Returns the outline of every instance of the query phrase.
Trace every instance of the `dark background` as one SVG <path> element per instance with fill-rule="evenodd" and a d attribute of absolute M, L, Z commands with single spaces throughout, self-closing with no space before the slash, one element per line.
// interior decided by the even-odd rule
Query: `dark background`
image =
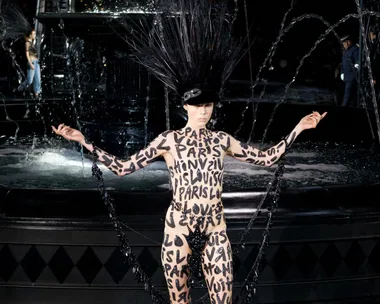
<path fill-rule="evenodd" d="M 251 30 L 250 37 L 253 42 L 251 50 L 253 75 L 258 70 L 272 44 L 278 35 L 283 16 L 290 7 L 291 0 L 246 1 L 249 20 L 245 20 L 243 7 L 244 2 L 240 0 L 240 11 L 236 30 L 241 34 L 246 32 L 246 21 Z M 300 59 L 308 52 L 326 28 L 320 20 L 308 19 L 297 23 L 283 38 L 273 59 L 274 70 L 264 76 L 273 81 L 289 81 L 293 75 Z M 339 42 L 333 34 L 329 34 L 306 61 L 296 81 L 302 83 L 311 83 L 321 86 L 334 88 L 334 68 L 339 65 L 341 58 L 341 47 Z M 357 13 L 355 1 L 340 0 L 330 1 L 326 0 L 314 1 L 300 0 L 294 2 L 294 8 L 289 15 L 285 24 L 289 24 L 292 18 L 305 14 L 318 14 L 331 24 L 333 24 L 349 13 Z M 117 36 L 113 35 L 111 30 L 94 23 L 91 18 L 82 17 L 82 23 L 79 29 L 75 28 L 72 34 L 86 35 L 85 39 L 103 46 L 122 47 L 123 43 Z M 356 19 L 351 19 L 337 27 L 336 32 L 341 36 L 350 34 L 358 41 L 359 25 Z M 36 10 L 36 1 L 20 0 L 15 0 L 31 22 L 35 18 Z M 248 55 L 243 58 L 232 79 L 249 80 Z M 1 75 L 12 73 L 6 66 L 8 56 L 2 52 L 1 59 Z M 24 60 L 23 52 L 18 50 L 24 46 L 16 41 L 14 48 L 20 60 Z M 364 1 L 364 7 L 374 7 L 374 1 Z M 77 9 L 85 6 L 86 1 L 77 0 Z M 55 20 L 49 19 L 50 25 L 59 24 L 59 17 Z M 286 67 L 279 66 L 281 59 L 286 61 Z M 70 35 L 70 26 L 65 27 L 66 34 Z"/>
<path fill-rule="evenodd" d="M 40 10 L 36 17 L 36 1 L 18 0 L 18 4 L 30 22 L 37 20 L 41 26 L 39 38 L 43 37 L 40 54 L 42 73 L 42 103 L 38 103 L 46 125 L 64 123 L 74 125 L 79 121 L 85 134 L 94 141 L 104 143 L 102 147 L 118 155 L 124 155 L 126 150 L 132 152 L 143 146 L 145 142 L 167 128 L 164 92 L 162 85 L 153 77 L 149 78 L 145 70 L 125 57 L 117 55 L 127 51 L 127 44 L 110 26 L 110 15 L 95 12 L 94 7 L 99 10 L 117 7 L 119 1 L 75 0 L 75 12 L 69 12 L 66 0 L 45 0 L 44 12 Z M 337 37 L 331 32 L 305 60 L 291 88 L 297 87 L 296 93 L 289 92 L 286 97 L 297 101 L 299 108 L 280 107 L 270 130 L 278 130 L 271 139 L 277 140 L 289 123 L 291 128 L 298 119 L 311 110 L 303 104 L 310 102 L 314 110 L 328 111 L 334 126 L 329 126 L 329 132 L 320 127 L 321 138 L 333 141 L 352 140 L 351 116 L 333 115 L 331 107 L 339 104 L 343 83 L 339 77 L 339 67 L 341 60 L 342 46 L 338 38 L 348 34 L 359 44 L 359 23 L 357 19 L 351 18 L 336 28 Z M 239 127 L 247 99 L 251 96 L 250 84 L 255 82 L 257 73 L 279 33 L 284 16 L 291 6 L 291 0 L 270 0 L 264 1 L 238 0 L 239 8 L 235 31 L 237 37 L 247 37 L 247 28 L 252 46 L 233 72 L 225 92 L 227 99 L 221 110 L 216 110 L 217 124 L 214 128 L 233 133 Z M 312 48 L 327 28 L 318 18 L 309 18 L 296 23 L 281 39 L 271 63 L 273 69 L 263 68 L 254 97 L 258 98 L 266 80 L 265 97 L 271 103 L 263 103 L 257 113 L 260 120 L 252 139 L 260 139 L 275 106 L 282 98 L 286 84 L 292 81 L 301 60 Z M 318 15 L 330 24 L 334 24 L 348 14 L 357 13 L 355 0 L 324 0 L 316 1 L 300 0 L 293 2 L 294 7 L 287 17 L 285 27 L 292 23 L 292 19 L 307 14 Z M 7 105 L 15 99 L 25 98 L 16 91 L 19 81 L 9 54 L 0 48 L 0 92 L 7 98 Z M 170 98 L 170 128 L 175 129 L 183 126 L 186 118 L 180 103 Z M 22 70 L 26 65 L 23 39 L 18 39 L 11 47 Z M 250 109 L 246 112 L 242 140 L 247 140 L 255 114 Z M 25 127 L 21 126 L 20 134 L 35 130 L 40 133 L 44 132 L 40 117 L 35 115 L 35 122 Z M 12 119 L 19 117 L 18 124 L 28 124 L 23 118 L 25 105 L 20 103 L 19 109 L 7 107 Z M 379 1 L 363 0 L 363 8 L 379 11 Z M 137 143 L 132 147 L 118 149 L 121 141 Z M 365 17 L 365 25 L 377 23 L 375 17 Z M 145 125 L 148 93 L 149 97 L 148 132 Z M 14 134 L 14 126 L 8 122 L 9 132 L 4 129 L 3 134 Z M 359 133 L 355 128 L 355 133 L 365 134 L 372 139 L 371 133 L 367 130 Z M 367 117 L 363 110 L 364 125 L 368 126 Z M 287 119 L 289 113 L 295 115 L 294 119 Z M 357 135 L 358 140 L 363 140 L 363 135 Z M 247 4 L 247 19 L 244 8 Z M 252 70 L 253 82 L 249 79 Z M 139 4 L 148 0 L 138 0 Z M 317 104 L 318 99 L 325 102 Z M 239 97 L 242 102 L 235 102 Z"/>

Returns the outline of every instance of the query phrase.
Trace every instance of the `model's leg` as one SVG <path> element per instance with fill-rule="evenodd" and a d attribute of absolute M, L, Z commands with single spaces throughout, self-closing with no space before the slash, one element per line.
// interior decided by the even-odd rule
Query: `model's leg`
<path fill-rule="evenodd" d="M 227 235 L 226 230 L 212 231 L 203 253 L 203 270 L 210 296 L 211 303 L 224 304 L 232 304 L 232 289 L 233 275 L 232 252 L 229 240 Z"/>
<path fill-rule="evenodd" d="M 25 91 L 29 85 L 33 83 L 34 76 L 35 72 L 35 70 L 34 70 L 29 67 L 29 63 L 28 62 L 28 66 L 26 78 L 24 82 L 20 84 L 20 86 L 18 88 L 19 91 Z"/>
<path fill-rule="evenodd" d="M 35 70 L 33 84 L 33 88 L 35 95 L 36 98 L 40 92 L 41 88 L 41 83 L 40 66 L 38 60 L 34 61 Z"/>
<path fill-rule="evenodd" d="M 169 291 L 170 300 L 172 304 L 190 304 L 190 296 L 188 282 L 188 274 L 186 269 L 188 256 L 192 253 L 184 236 L 174 229 L 165 229 L 163 245 L 162 243 L 161 260 Z"/>

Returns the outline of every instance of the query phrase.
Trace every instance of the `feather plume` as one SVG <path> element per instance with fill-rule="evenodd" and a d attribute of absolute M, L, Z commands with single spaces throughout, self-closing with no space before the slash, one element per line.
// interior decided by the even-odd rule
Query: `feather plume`
<path fill-rule="evenodd" d="M 232 26 L 233 15 L 229 13 L 226 1 L 196 0 L 161 0 L 153 13 L 140 16 L 138 20 L 133 20 L 130 16 L 124 18 L 120 21 L 127 31 L 127 35 L 123 37 L 132 50 L 132 59 L 138 62 L 161 81 L 179 95 L 183 96 L 185 92 L 195 88 L 219 93 L 243 54 L 243 42 L 232 38 Z"/>

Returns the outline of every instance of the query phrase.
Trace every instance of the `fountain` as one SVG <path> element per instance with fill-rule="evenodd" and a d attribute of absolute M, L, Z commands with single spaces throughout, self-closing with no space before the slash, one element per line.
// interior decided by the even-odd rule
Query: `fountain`
<path fill-rule="evenodd" d="M 167 129 L 181 127 L 186 119 L 178 103 L 173 100 L 167 87 L 163 87 L 141 67 L 128 59 L 128 46 L 120 39 L 123 28 L 112 22 L 124 12 L 135 18 L 152 12 L 150 1 L 40 1 L 36 4 L 43 72 L 43 99 L 10 98 L 5 92 L 1 94 L 5 121 L 1 123 L 0 172 L 1 197 L 0 210 L 0 288 L 3 292 L 0 299 L 6 303 L 29 301 L 61 303 L 74 302 L 109 303 L 132 300 L 138 303 L 151 303 L 150 295 L 145 291 L 149 286 L 136 282 L 134 264 L 128 263 L 117 247 L 118 241 L 107 215 L 112 209 L 106 210 L 91 174 L 92 161 L 78 146 L 50 135 L 47 126 L 61 122 L 76 126 L 101 147 L 114 154 L 125 157 L 146 145 L 155 135 Z M 217 110 L 213 126 L 262 147 L 277 141 L 291 129 L 303 115 L 313 110 L 330 112 L 328 118 L 315 130 L 300 137 L 286 156 L 284 167 L 260 168 L 226 159 L 223 197 L 230 238 L 239 255 L 235 263 L 235 295 L 243 295 L 236 303 L 254 300 L 264 303 L 347 300 L 354 298 L 377 297 L 380 268 L 377 258 L 380 248 L 376 202 L 379 192 L 379 125 L 375 92 L 364 85 L 361 89 L 362 108 L 354 109 L 337 107 L 331 90 L 306 85 L 297 79 L 309 77 L 305 71 L 316 52 L 328 43 L 339 49 L 338 34 L 349 20 L 360 20 L 361 32 L 375 18 L 379 17 L 379 10 L 372 6 L 363 7 L 356 1 L 352 4 L 359 9 L 331 22 L 314 12 L 298 13 L 296 4 L 292 1 L 283 17 L 273 43 L 264 54 L 255 53 L 261 33 L 247 41 L 252 48 L 225 89 L 224 98 Z M 159 263 L 164 211 L 170 198 L 167 168 L 161 160 L 121 180 L 101 166 L 105 185 L 99 180 L 102 193 L 112 194 L 122 224 L 130 243 L 124 248 L 133 250 L 140 265 L 158 291 L 166 297 L 166 287 Z M 285 82 L 275 82 L 272 75 L 290 64 L 291 59 L 281 59 L 283 47 L 292 31 L 308 22 L 316 22 L 321 25 L 311 46 L 298 58 L 291 76 Z M 246 1 L 230 1 L 234 6 L 235 22 L 242 22 L 241 28 L 248 32 L 250 25 L 250 4 Z M 204 285 L 195 283 L 193 298 L 199 303 L 208 303 Z M 24 119 L 25 101 L 31 106 L 31 119 Z M 10 56 L 19 74 L 17 56 Z M 238 75 L 248 71 L 247 80 L 239 80 Z M 363 65 L 369 65 L 364 46 Z M 259 280 L 252 282 L 255 272 L 260 272 Z M 281 184 L 276 179 L 284 168 Z M 254 62 L 258 55 L 264 57 L 260 63 Z M 275 212 L 267 208 L 275 202 Z M 14 51 L 2 45 L 10 55 Z M 251 222 L 253 213 L 258 216 Z"/>

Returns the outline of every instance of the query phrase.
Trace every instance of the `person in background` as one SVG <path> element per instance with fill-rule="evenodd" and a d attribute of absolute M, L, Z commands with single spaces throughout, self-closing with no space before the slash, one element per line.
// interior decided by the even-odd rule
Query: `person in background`
<path fill-rule="evenodd" d="M 35 98 L 39 97 L 41 86 L 41 77 L 37 51 L 35 42 L 36 34 L 34 29 L 27 31 L 24 37 L 25 39 L 25 49 L 27 61 L 27 73 L 25 81 L 18 86 L 18 91 L 24 92 L 32 83 L 33 85 L 33 89 Z"/>
<path fill-rule="evenodd" d="M 352 38 L 348 35 L 341 38 L 341 40 L 344 49 L 343 52 L 341 68 L 341 80 L 345 83 L 344 95 L 342 105 L 344 107 L 350 106 L 355 108 L 357 104 L 357 80 L 359 65 L 359 49 L 353 42 Z"/>

